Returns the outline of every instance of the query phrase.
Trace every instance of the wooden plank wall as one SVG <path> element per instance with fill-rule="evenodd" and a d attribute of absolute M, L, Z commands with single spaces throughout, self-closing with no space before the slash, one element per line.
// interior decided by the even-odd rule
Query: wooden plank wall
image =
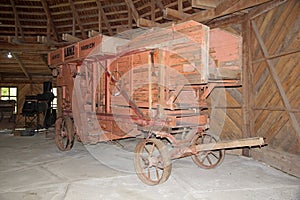
<path fill-rule="evenodd" d="M 211 127 L 210 131 L 218 136 L 222 139 L 233 139 L 258 136 L 266 138 L 268 146 L 260 149 L 253 149 L 246 154 L 293 175 L 300 177 L 300 84 L 300 0 L 288 0 L 286 1 L 273 1 L 249 12 L 244 21 L 239 24 L 242 30 L 244 50 L 243 60 L 243 84 L 242 88 L 222 90 L 226 98 L 226 102 L 221 105 L 217 105 L 211 112 Z M 209 98 L 209 101 L 215 101 L 218 97 L 216 91 L 222 89 L 216 89 Z M 231 25 L 226 28 L 232 27 L 237 25 Z M 228 107 L 221 109 L 217 107 Z"/>
<path fill-rule="evenodd" d="M 300 113 L 300 67 L 299 63 L 300 59 L 300 0 L 289 0 L 284 3 L 276 7 L 261 15 L 251 19 L 251 12 L 249 15 L 250 41 L 249 52 L 249 69 L 247 70 L 250 76 L 249 83 L 250 94 L 248 98 L 250 106 L 249 113 L 253 122 L 249 124 L 250 136 L 260 136 L 265 138 L 269 146 L 259 150 L 251 151 L 251 156 L 275 167 L 294 175 L 300 177 Z"/>
<path fill-rule="evenodd" d="M 227 140 L 238 139 L 243 138 L 242 127 L 243 129 L 242 122 L 243 124 L 242 117 L 242 106 L 243 102 L 242 87 L 232 87 L 230 88 L 215 88 L 212 92 L 208 98 L 210 118 L 210 132 L 218 137 L 222 140 Z M 229 25 L 225 23 L 224 27 L 223 25 L 218 27 L 221 28 L 236 35 L 242 35 L 241 24 L 233 24 Z M 241 73 L 239 76 L 242 77 Z"/>
<path fill-rule="evenodd" d="M 16 127 L 24 127 L 25 123 L 25 119 L 22 115 L 22 110 L 25 99 L 25 96 L 30 95 L 35 95 L 43 93 L 43 84 L 39 84 L 35 83 L 34 84 L 24 83 L 15 83 L 17 84 L 11 83 L 0 83 L 0 86 L 13 87 L 17 87 L 18 91 L 18 95 L 17 110 L 16 123 Z"/>

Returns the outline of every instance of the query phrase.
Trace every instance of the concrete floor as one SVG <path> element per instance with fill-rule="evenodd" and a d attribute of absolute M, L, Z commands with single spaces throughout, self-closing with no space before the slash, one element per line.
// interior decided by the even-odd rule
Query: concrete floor
<path fill-rule="evenodd" d="M 113 144 L 101 143 L 97 145 L 85 146 L 77 142 L 72 150 L 68 152 L 62 152 L 58 151 L 52 139 L 47 139 L 44 134 L 29 136 L 18 137 L 6 134 L 0 134 L 0 196 L 1 200 L 61 199 L 75 200 L 112 199 L 173 199 L 202 199 L 206 200 L 215 199 L 238 199 L 247 200 L 251 199 L 294 200 L 300 200 L 300 179 L 291 176 L 249 158 L 227 155 L 222 165 L 213 170 L 205 170 L 197 167 L 189 157 L 173 161 L 173 168 L 170 178 L 163 184 L 156 186 L 149 186 L 142 183 L 134 173 L 132 151 L 138 139 L 130 139 L 119 141 L 120 144 Z"/>

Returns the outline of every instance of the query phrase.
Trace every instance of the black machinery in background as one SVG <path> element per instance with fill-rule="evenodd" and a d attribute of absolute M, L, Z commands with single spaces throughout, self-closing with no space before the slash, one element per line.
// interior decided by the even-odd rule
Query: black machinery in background
<path fill-rule="evenodd" d="M 25 99 L 22 110 L 22 114 L 25 118 L 25 126 L 29 127 L 44 128 L 48 128 L 54 124 L 56 120 L 56 110 L 51 107 L 51 102 L 52 102 L 54 98 L 54 94 L 51 92 L 52 88 L 52 82 L 44 82 L 43 85 L 43 92 L 42 94 L 38 94 L 34 96 L 26 96 Z M 43 119 L 40 118 L 42 117 Z"/>

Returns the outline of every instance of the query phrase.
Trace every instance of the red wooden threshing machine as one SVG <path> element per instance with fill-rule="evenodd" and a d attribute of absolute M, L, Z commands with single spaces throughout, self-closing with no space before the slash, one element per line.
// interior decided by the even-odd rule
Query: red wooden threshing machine
<path fill-rule="evenodd" d="M 49 53 L 48 61 L 57 79 L 57 85 L 62 91 L 62 116 L 56 120 L 56 133 L 55 140 L 59 149 L 63 151 L 71 149 L 74 143 L 75 133 L 82 143 L 89 144 L 143 135 L 145 139 L 136 145 L 134 163 L 137 175 L 145 184 L 154 185 L 165 182 L 170 175 L 172 164 L 171 160 L 187 156 L 191 156 L 194 162 L 202 168 L 214 168 L 223 161 L 225 150 L 229 148 L 259 146 L 264 145 L 264 138 L 249 138 L 240 140 L 221 142 L 214 135 L 207 132 L 209 125 L 209 115 L 207 103 L 207 98 L 215 87 L 235 87 L 240 86 L 241 52 L 241 38 L 228 32 L 218 29 L 211 30 L 207 27 L 194 21 L 189 21 L 164 29 L 151 29 L 130 39 L 125 39 L 121 37 L 108 37 L 101 34 Z"/>

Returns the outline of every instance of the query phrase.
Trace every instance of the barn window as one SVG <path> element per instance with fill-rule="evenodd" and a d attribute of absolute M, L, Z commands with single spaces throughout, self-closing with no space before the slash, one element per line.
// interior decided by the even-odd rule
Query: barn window
<path fill-rule="evenodd" d="M 51 106 L 53 109 L 57 109 L 57 88 L 55 87 L 52 88 L 52 93 L 54 94 L 54 98 L 52 102 L 51 101 Z"/>
<path fill-rule="evenodd" d="M 14 100 L 16 102 L 15 105 L 14 113 L 17 113 L 17 87 L 1 87 L 1 95 L 0 93 L 1 100 Z"/>

